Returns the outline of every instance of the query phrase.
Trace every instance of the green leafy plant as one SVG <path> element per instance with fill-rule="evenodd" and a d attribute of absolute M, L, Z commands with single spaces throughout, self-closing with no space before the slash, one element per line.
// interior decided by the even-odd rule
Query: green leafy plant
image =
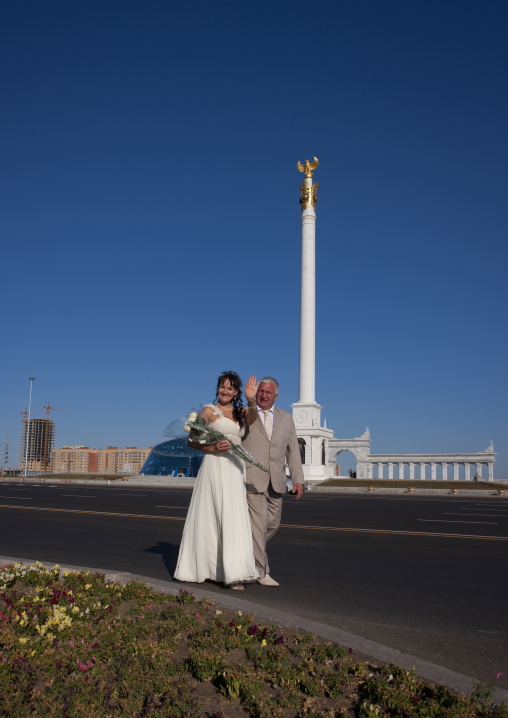
<path fill-rule="evenodd" d="M 145 584 L 133 581 L 124 586 L 106 580 L 102 574 L 83 572 L 63 573 L 58 566 L 48 568 L 39 563 L 28 566 L 10 564 L 0 569 L 0 715 L 25 717 L 36 715 L 75 716 L 87 718 L 161 716 L 228 718 L 230 705 L 234 714 L 263 718 L 324 718 L 382 716 L 469 718 L 508 718 L 506 707 L 492 704 L 493 684 L 478 683 L 470 696 L 459 696 L 440 686 L 419 680 L 414 673 L 394 665 L 376 666 L 359 660 L 339 646 L 316 637 L 268 625 L 257 625 L 252 616 L 216 607 L 210 599 L 199 601 L 187 590 L 171 597 L 154 591 Z"/>

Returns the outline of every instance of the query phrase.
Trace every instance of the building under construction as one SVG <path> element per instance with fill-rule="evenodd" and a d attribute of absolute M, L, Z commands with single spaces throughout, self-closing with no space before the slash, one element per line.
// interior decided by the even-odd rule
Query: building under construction
<path fill-rule="evenodd" d="M 20 470 L 25 470 L 25 457 L 27 457 L 27 471 L 48 471 L 50 466 L 50 459 L 54 444 L 55 430 L 55 425 L 54 421 L 48 418 L 42 419 L 38 418 L 28 420 L 26 413 L 22 423 L 22 435 L 20 453 L 20 461 L 19 466 Z M 28 439 L 28 450 L 27 447 L 27 437 Z"/>

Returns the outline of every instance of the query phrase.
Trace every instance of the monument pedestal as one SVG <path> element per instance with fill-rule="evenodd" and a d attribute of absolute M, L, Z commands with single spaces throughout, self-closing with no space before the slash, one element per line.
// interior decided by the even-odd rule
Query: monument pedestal
<path fill-rule="evenodd" d="M 325 479 L 333 475 L 333 466 L 326 463 L 328 455 L 328 444 L 335 434 L 325 426 L 321 426 L 321 406 L 315 402 L 300 401 L 292 405 L 294 422 L 299 443 L 304 450 L 302 463 L 305 480 L 312 481 Z"/>

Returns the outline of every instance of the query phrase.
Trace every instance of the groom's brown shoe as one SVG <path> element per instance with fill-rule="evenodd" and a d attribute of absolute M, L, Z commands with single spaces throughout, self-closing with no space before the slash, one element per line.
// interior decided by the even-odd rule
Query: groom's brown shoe
<path fill-rule="evenodd" d="M 257 583 L 264 586 L 274 587 L 278 587 L 279 583 L 277 582 L 267 574 L 262 578 L 257 579 Z"/>

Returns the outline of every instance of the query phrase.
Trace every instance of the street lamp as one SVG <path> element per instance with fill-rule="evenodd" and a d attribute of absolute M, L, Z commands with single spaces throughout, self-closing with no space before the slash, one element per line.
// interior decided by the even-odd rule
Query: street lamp
<path fill-rule="evenodd" d="M 29 378 L 30 384 L 29 404 L 28 409 L 28 417 L 27 432 L 26 439 L 25 460 L 25 464 L 24 477 L 27 478 L 27 472 L 28 450 L 29 441 L 30 425 L 31 398 L 33 382 L 36 378 L 31 377 Z"/>

